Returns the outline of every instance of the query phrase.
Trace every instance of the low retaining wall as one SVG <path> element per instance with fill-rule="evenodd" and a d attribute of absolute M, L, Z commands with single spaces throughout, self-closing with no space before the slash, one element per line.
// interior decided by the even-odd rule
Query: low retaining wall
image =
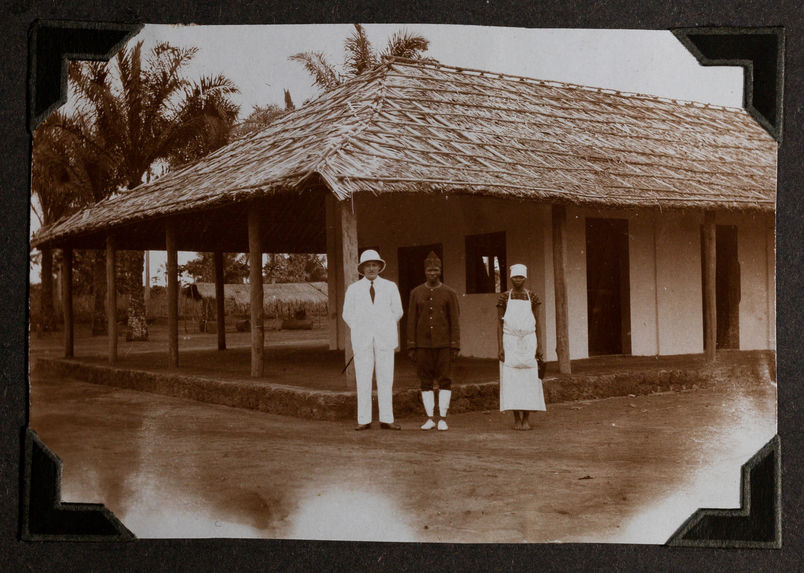
<path fill-rule="evenodd" d="M 219 380 L 205 377 L 124 369 L 82 362 L 72 359 L 40 358 L 35 361 L 35 371 L 93 383 L 278 414 L 312 419 L 335 420 L 353 419 L 356 411 L 355 393 L 308 389 L 254 380 Z M 702 368 L 640 369 L 561 377 L 548 377 L 544 382 L 545 400 L 549 403 L 661 392 L 690 390 L 718 385 L 734 385 L 766 383 L 775 378 L 773 355 L 763 353 L 755 356 L 747 363 L 718 364 Z M 499 382 L 495 381 L 454 385 L 450 413 L 483 410 L 496 410 L 499 406 Z M 419 390 L 405 389 L 394 392 L 394 412 L 396 417 L 420 416 L 422 412 Z"/>

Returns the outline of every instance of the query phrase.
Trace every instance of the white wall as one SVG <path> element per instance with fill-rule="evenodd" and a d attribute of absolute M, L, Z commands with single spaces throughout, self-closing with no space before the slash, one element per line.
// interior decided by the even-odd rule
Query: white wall
<path fill-rule="evenodd" d="M 549 207 L 531 202 L 492 199 L 484 197 L 397 194 L 378 197 L 367 195 L 356 197 L 355 205 L 358 218 L 358 233 L 360 246 L 378 246 L 389 267 L 382 275 L 390 280 L 398 281 L 397 248 L 441 242 L 443 246 L 444 283 L 459 291 L 461 309 L 462 355 L 476 357 L 492 357 L 497 355 L 496 326 L 496 294 L 466 294 L 465 235 L 506 231 L 506 252 L 508 264 L 523 263 L 529 267 L 529 276 L 526 286 L 545 301 L 544 250 L 542 227 Z M 544 316 L 539 329 L 544 332 Z"/>
<path fill-rule="evenodd" d="M 629 267 L 631 338 L 631 354 L 636 355 L 657 355 L 656 274 L 654 248 L 654 228 L 656 217 L 650 210 L 568 209 L 569 260 L 567 281 L 569 294 L 570 336 L 570 354 L 573 359 L 588 357 L 588 317 L 586 283 L 586 240 L 585 227 L 587 218 L 627 219 L 629 238 L 628 245 Z"/>
<path fill-rule="evenodd" d="M 544 263 L 539 267 L 543 269 L 545 291 L 543 320 L 545 324 L 544 347 L 546 360 L 553 361 L 557 360 L 556 346 L 557 338 L 555 324 L 556 309 L 555 304 L 555 285 L 553 263 L 552 236 L 552 220 L 551 209 L 548 207 L 543 210 L 542 217 L 542 241 L 544 246 L 543 253 Z"/>
<path fill-rule="evenodd" d="M 674 212 L 659 213 L 656 224 L 656 264 L 659 337 L 659 354 L 666 355 L 703 352 L 702 285 L 700 229 L 703 222 L 703 214 L 699 212 Z"/>
<path fill-rule="evenodd" d="M 740 267 L 740 279 L 741 296 L 739 306 L 739 331 L 740 349 L 745 350 L 775 348 L 774 320 L 768 318 L 774 316 L 774 312 L 769 311 L 774 307 L 775 265 L 772 245 L 773 237 L 773 220 L 770 215 L 754 213 L 730 214 L 719 215 L 716 219 L 716 224 L 731 225 L 738 225 L 738 259 Z"/>
<path fill-rule="evenodd" d="M 586 219 L 587 213 L 584 209 L 567 208 L 567 238 L 566 271 L 567 297 L 569 328 L 569 343 L 571 359 L 588 358 L 588 310 L 586 266 Z"/>
<path fill-rule="evenodd" d="M 776 350 L 776 303 L 775 290 L 776 286 L 775 227 L 775 218 L 770 214 L 767 219 L 765 235 L 766 249 L 766 290 L 768 298 L 767 310 L 768 322 L 768 348 Z"/>
<path fill-rule="evenodd" d="M 486 197 L 397 194 L 380 196 L 362 195 L 355 198 L 360 246 L 377 246 L 388 264 L 384 277 L 398 281 L 397 248 L 441 242 L 444 248 L 444 282 L 458 291 L 461 305 L 462 355 L 478 357 L 496 357 L 496 294 L 465 294 L 465 235 L 506 231 L 508 264 L 523 263 L 529 267 L 528 287 L 543 300 L 539 337 L 548 360 L 556 360 L 555 310 L 552 253 L 551 206 L 524 201 L 491 199 Z M 667 355 L 703 352 L 700 227 L 704 219 L 701 211 L 614 210 L 567 208 L 567 279 L 571 359 L 588 358 L 585 228 L 586 217 L 624 218 L 629 220 L 629 241 L 632 355 Z M 741 269 L 740 342 L 742 350 L 775 347 L 774 306 L 773 216 L 760 214 L 717 215 L 717 224 L 738 224 L 738 246 Z"/>
<path fill-rule="evenodd" d="M 657 297 L 656 282 L 657 270 L 655 253 L 656 239 L 655 227 L 658 216 L 656 212 L 638 211 L 629 220 L 629 241 L 631 316 L 631 350 L 633 355 L 653 356 L 659 353 L 659 335 L 657 319 Z"/>

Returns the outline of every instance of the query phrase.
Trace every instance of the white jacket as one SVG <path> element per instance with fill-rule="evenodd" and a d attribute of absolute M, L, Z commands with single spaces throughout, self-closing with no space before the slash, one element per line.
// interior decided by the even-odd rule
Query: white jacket
<path fill-rule="evenodd" d="M 345 297 L 343 311 L 343 319 L 350 328 L 353 351 L 369 348 L 374 340 L 378 348 L 387 349 L 395 349 L 398 345 L 398 334 L 397 323 L 403 315 L 403 310 L 400 296 L 397 286 L 394 282 L 378 277 L 374 280 L 375 300 L 372 305 L 369 291 L 371 283 L 364 277 L 348 287 Z"/>

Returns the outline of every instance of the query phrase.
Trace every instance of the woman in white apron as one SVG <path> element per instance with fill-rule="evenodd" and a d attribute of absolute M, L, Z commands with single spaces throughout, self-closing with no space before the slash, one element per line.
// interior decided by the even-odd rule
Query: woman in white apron
<path fill-rule="evenodd" d="M 527 273 L 527 267 L 521 264 L 511 265 L 510 271 L 513 288 L 499 297 L 498 304 L 498 348 L 500 364 L 500 411 L 514 410 L 514 430 L 531 430 L 528 420 L 530 411 L 546 411 L 542 384 L 539 374 L 539 368 L 542 358 L 536 333 L 538 298 L 523 288 Z"/>

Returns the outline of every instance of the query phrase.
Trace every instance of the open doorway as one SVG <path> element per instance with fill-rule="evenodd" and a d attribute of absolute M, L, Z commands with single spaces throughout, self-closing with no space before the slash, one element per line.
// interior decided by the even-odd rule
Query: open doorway
<path fill-rule="evenodd" d="M 407 322 L 406 318 L 410 292 L 417 286 L 425 282 L 424 262 L 428 254 L 432 251 L 442 260 L 442 278 L 445 270 L 442 243 L 428 245 L 404 247 L 398 247 L 398 260 L 399 268 L 398 285 L 403 306 L 406 315 L 400 322 L 400 347 L 401 351 L 406 351 L 406 330 Z"/>
<path fill-rule="evenodd" d="M 739 305 L 741 297 L 741 278 L 738 254 L 738 233 L 737 226 L 729 225 L 716 225 L 715 253 L 716 263 L 715 279 L 716 287 L 716 349 L 739 349 Z M 704 312 L 703 323 L 705 333 L 707 318 Z M 702 266 L 704 261 L 703 252 L 703 239 L 702 242 Z"/>
<path fill-rule="evenodd" d="M 586 223 L 586 250 L 588 330 L 588 351 L 590 355 L 631 354 L 629 257 L 628 244 L 628 220 L 622 219 L 587 218 Z"/>

